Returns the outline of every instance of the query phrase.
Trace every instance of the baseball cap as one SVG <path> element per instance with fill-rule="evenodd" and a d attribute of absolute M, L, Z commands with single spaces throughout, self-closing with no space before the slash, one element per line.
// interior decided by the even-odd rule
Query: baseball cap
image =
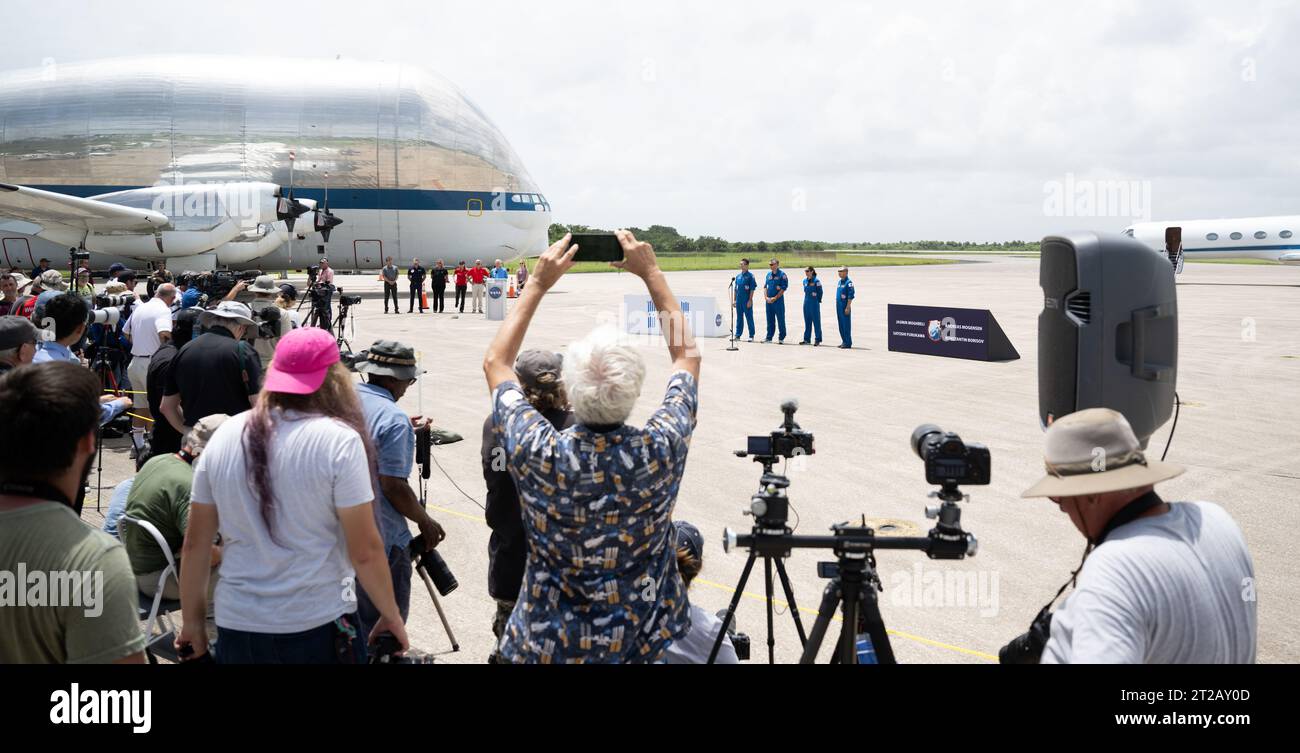
<path fill-rule="evenodd" d="M 266 391 L 293 394 L 310 394 L 319 389 L 332 365 L 340 361 L 338 347 L 333 336 L 323 329 L 315 327 L 302 327 L 294 330 L 283 336 L 276 347 L 275 355 L 268 369 L 264 387 Z"/>
<path fill-rule="evenodd" d="M 10 315 L 0 316 L 0 351 L 16 348 L 24 344 L 34 344 L 38 342 L 39 336 L 38 330 L 32 322 L 25 317 Z"/>
<path fill-rule="evenodd" d="M 111 275 L 118 272 L 125 270 L 127 268 L 121 263 L 114 263 L 108 268 L 108 273 Z"/>
<path fill-rule="evenodd" d="M 57 270 L 50 269 L 44 272 L 39 276 L 39 280 L 42 287 L 47 290 L 64 291 L 68 287 L 63 279 L 62 274 Z"/>
<path fill-rule="evenodd" d="M 188 447 L 193 455 L 197 456 L 203 451 L 208 441 L 219 426 L 230 417 L 226 414 L 213 414 L 202 418 L 190 429 L 183 442 L 184 446 Z"/>
<path fill-rule="evenodd" d="M 562 365 L 562 358 L 560 354 L 544 350 L 530 349 L 520 353 L 515 362 L 515 371 L 524 389 L 532 389 L 559 382 Z"/>
<path fill-rule="evenodd" d="M 198 305 L 201 298 L 201 292 L 195 288 L 192 287 L 185 290 L 181 297 L 181 304 L 183 308 L 190 308 Z"/>
<path fill-rule="evenodd" d="M 702 534 L 697 527 L 687 521 L 673 521 L 676 532 L 676 547 L 681 548 L 686 548 L 694 558 L 702 560 L 704 541 Z"/>

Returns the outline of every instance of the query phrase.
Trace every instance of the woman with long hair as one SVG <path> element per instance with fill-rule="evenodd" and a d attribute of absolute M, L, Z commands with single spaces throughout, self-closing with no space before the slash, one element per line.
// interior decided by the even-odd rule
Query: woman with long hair
<path fill-rule="evenodd" d="M 219 532 L 222 545 L 221 577 L 215 594 L 216 660 L 222 663 L 364 663 L 367 639 L 391 632 L 404 651 L 409 642 L 395 600 L 385 552 L 372 510 L 376 484 L 375 455 L 350 376 L 340 361 L 334 338 L 320 328 L 301 328 L 282 337 L 254 408 L 227 421 L 212 437 L 195 467 L 189 522 L 182 554 L 181 591 L 183 627 L 175 645 L 183 658 L 196 659 L 208 651 L 204 622 L 212 543 Z M 357 635 L 356 586 L 358 579 L 382 615 L 370 636 Z"/>

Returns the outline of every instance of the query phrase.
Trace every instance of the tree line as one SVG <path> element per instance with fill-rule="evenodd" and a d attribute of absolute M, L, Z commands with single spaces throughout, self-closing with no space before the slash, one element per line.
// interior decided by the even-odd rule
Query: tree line
<path fill-rule="evenodd" d="M 786 254 L 797 252 L 819 252 L 841 250 L 874 251 L 906 251 L 935 250 L 957 252 L 1039 252 L 1039 242 L 1018 240 L 987 243 L 929 240 L 882 242 L 832 242 L 801 240 L 786 240 L 774 242 L 733 242 L 718 237 L 704 235 L 694 238 L 681 235 L 675 228 L 661 225 L 652 225 L 647 228 L 628 228 L 638 239 L 651 243 L 658 252 L 678 254 L 733 254 L 762 256 L 769 253 Z M 559 240 L 566 232 L 583 233 L 602 233 L 611 231 L 583 225 L 552 224 L 549 229 L 550 243 Z"/>

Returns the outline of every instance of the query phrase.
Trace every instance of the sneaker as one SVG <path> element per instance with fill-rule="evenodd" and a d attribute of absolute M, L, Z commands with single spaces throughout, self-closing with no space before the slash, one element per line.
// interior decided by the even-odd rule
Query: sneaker
<path fill-rule="evenodd" d="M 755 342 L 754 341 L 754 339 L 752 336 L 748 338 L 748 342 L 751 343 Z"/>
<path fill-rule="evenodd" d="M 816 341 L 818 342 L 814 342 L 813 345 L 814 347 L 819 346 L 822 344 L 821 341 Z"/>
<path fill-rule="evenodd" d="M 773 341 L 769 338 L 767 339 L 762 340 L 763 345 L 764 344 L 769 344 Z"/>

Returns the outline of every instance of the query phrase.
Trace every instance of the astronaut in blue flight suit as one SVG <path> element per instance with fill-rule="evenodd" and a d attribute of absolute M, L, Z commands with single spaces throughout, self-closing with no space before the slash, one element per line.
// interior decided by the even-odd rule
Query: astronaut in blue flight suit
<path fill-rule="evenodd" d="M 806 345 L 811 343 L 815 346 L 820 345 L 822 341 L 822 329 L 820 313 L 820 306 L 823 296 L 823 288 L 814 268 L 810 266 L 805 269 L 806 278 L 803 282 L 804 295 L 803 304 L 803 312 L 805 327 L 802 341 L 798 344 Z M 811 339 L 813 335 L 815 329 L 815 340 Z"/>
<path fill-rule="evenodd" d="M 837 321 L 842 344 L 838 348 L 847 349 L 852 347 L 851 326 L 851 306 L 856 294 L 852 282 L 848 277 L 848 266 L 840 266 L 839 271 L 839 281 L 835 301 Z"/>
<path fill-rule="evenodd" d="M 755 328 L 752 303 L 753 295 L 757 288 L 757 283 L 755 277 L 749 270 L 749 258 L 742 258 L 740 265 L 740 271 L 734 279 L 733 304 L 736 310 L 736 320 L 735 339 L 740 339 L 746 322 L 749 332 L 749 342 L 753 341 L 755 334 Z"/>
<path fill-rule="evenodd" d="M 785 318 L 785 293 L 788 288 L 788 277 L 779 267 L 779 261 L 774 258 L 769 262 L 770 270 L 765 279 L 766 319 L 767 325 L 764 343 L 771 343 L 775 331 L 779 330 L 779 342 L 783 344 L 787 332 Z"/>

